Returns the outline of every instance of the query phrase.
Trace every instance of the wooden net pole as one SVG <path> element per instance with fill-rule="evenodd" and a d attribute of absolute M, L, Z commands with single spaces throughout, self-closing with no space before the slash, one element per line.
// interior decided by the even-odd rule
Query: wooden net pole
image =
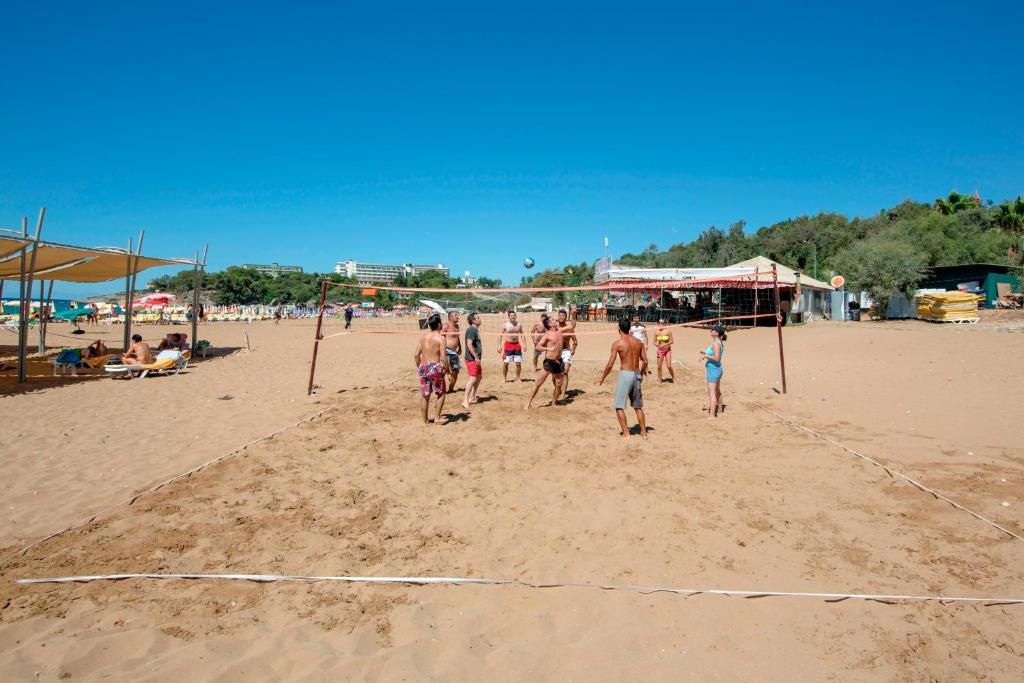
<path fill-rule="evenodd" d="M 758 324 L 758 320 L 757 316 L 759 311 L 759 267 L 755 267 L 754 296 L 754 306 L 753 310 L 754 314 L 753 326 L 756 328 Z"/>
<path fill-rule="evenodd" d="M 782 329 L 782 319 L 780 297 L 778 285 L 777 266 L 773 263 L 772 268 L 774 295 L 776 316 L 776 323 L 782 387 L 782 393 L 786 395 L 787 391 Z"/>
<path fill-rule="evenodd" d="M 322 336 L 321 332 L 324 312 L 326 295 L 328 284 L 326 277 L 321 284 L 321 294 L 316 329 L 307 391 L 307 395 L 311 395 L 313 390 L 315 369 L 318 351 L 318 346 Z"/>

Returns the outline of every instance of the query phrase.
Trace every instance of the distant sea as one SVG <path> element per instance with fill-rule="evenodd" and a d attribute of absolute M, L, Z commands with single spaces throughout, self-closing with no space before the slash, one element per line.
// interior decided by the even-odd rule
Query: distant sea
<path fill-rule="evenodd" d="M 88 303 L 83 299 L 79 300 L 73 299 L 53 299 L 52 304 L 54 313 L 72 308 L 83 307 Z M 3 314 L 16 314 L 19 310 L 17 298 L 11 298 L 4 296 L 3 301 Z M 38 303 L 38 297 L 34 297 L 33 301 Z"/>

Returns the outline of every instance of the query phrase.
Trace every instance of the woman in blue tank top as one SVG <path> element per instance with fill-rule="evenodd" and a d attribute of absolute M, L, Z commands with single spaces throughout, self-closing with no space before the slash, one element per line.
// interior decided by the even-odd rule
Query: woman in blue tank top
<path fill-rule="evenodd" d="M 720 383 L 723 373 L 721 362 L 724 351 L 724 343 L 727 336 L 723 325 L 715 325 L 711 330 L 712 343 L 704 350 L 699 353 L 705 365 L 709 402 L 709 417 L 716 417 L 723 405 L 721 396 Z"/>

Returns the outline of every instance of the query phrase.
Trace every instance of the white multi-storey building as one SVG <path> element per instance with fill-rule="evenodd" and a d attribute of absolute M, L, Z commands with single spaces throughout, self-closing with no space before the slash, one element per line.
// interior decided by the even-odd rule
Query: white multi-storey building
<path fill-rule="evenodd" d="M 372 264 L 360 262 L 353 260 L 337 261 L 334 272 L 349 277 L 355 277 L 359 284 L 387 284 L 392 283 L 400 276 L 410 277 L 428 271 L 441 271 L 446 277 L 450 274 L 448 268 L 444 264 L 428 265 L 403 264 L 399 265 L 383 264 Z"/>

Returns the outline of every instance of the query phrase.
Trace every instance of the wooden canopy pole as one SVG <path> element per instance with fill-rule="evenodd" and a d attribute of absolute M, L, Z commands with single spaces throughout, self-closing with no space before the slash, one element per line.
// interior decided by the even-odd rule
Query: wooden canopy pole
<path fill-rule="evenodd" d="M 129 344 L 128 313 L 130 306 L 130 296 L 133 247 L 133 238 L 129 238 L 128 253 L 126 259 L 125 303 L 125 325 L 123 329 L 123 346 L 124 352 L 128 352 Z"/>
<path fill-rule="evenodd" d="M 780 299 L 777 274 L 777 266 L 773 264 L 772 269 L 776 317 L 776 322 L 782 386 L 782 393 L 786 395 L 787 389 L 784 356 L 782 329 L 782 319 Z"/>
<path fill-rule="evenodd" d="M 128 297 L 126 303 L 125 332 L 126 340 L 124 350 L 127 351 L 130 342 L 132 315 L 132 299 L 134 298 L 139 262 L 141 255 L 145 231 L 141 230 L 137 249 L 134 255 L 133 264 L 131 269 L 130 282 L 128 292 Z"/>
<path fill-rule="evenodd" d="M 321 333 L 327 288 L 328 282 L 326 278 L 322 281 L 320 303 L 315 335 L 311 365 L 307 391 L 307 395 L 311 395 L 314 384 L 314 376 L 319 342 L 322 337 Z"/>
<path fill-rule="evenodd" d="M 39 281 L 39 294 L 40 306 L 38 332 L 39 339 L 38 344 L 38 354 L 45 354 L 45 329 L 46 321 L 44 317 L 44 308 L 46 300 L 44 292 L 44 282 L 41 278 Z"/>
<path fill-rule="evenodd" d="M 27 355 L 28 321 L 28 315 L 30 311 L 30 304 L 32 283 L 34 276 L 41 231 L 45 216 L 46 208 L 42 206 L 37 221 L 37 227 L 27 275 L 23 276 L 25 300 L 21 312 L 21 317 L 23 332 L 20 336 L 19 343 L 19 383 L 25 383 L 27 379 L 27 369 L 26 365 Z M 23 225 L 23 232 L 27 232 L 27 220 Z"/>
<path fill-rule="evenodd" d="M 48 313 L 47 320 L 43 322 L 41 338 L 41 353 L 45 353 L 45 345 L 46 335 L 48 331 L 48 321 L 51 316 L 52 318 L 52 296 L 55 280 L 50 279 L 46 299 L 46 308 Z"/>
<path fill-rule="evenodd" d="M 18 344 L 19 369 L 18 374 L 18 382 L 22 384 L 25 380 L 24 359 L 23 361 L 22 351 L 24 339 L 27 333 L 25 284 L 26 278 L 26 247 L 22 248 L 20 256 L 19 301 Z M 22 217 L 22 235 L 23 239 L 27 239 L 28 235 L 28 221 L 27 217 Z"/>

